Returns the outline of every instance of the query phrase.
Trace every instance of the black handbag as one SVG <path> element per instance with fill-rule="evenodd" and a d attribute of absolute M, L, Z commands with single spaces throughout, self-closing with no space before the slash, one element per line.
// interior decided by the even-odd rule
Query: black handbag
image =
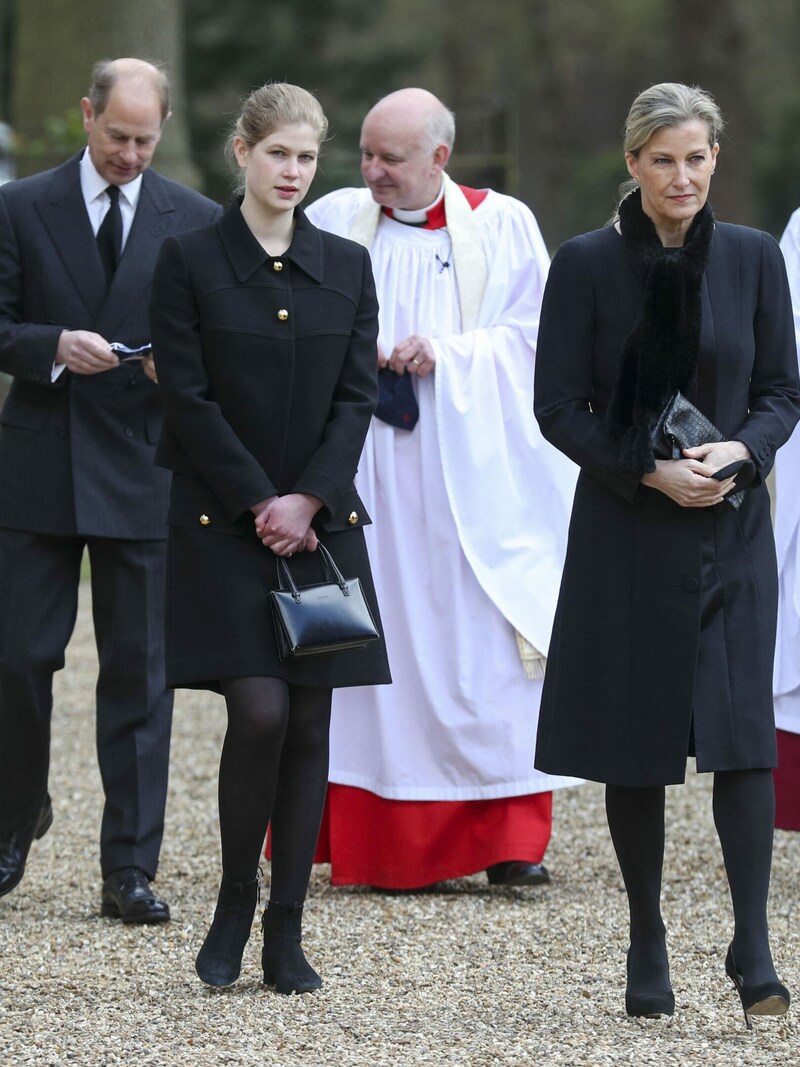
<path fill-rule="evenodd" d="M 726 440 L 720 430 L 680 392 L 676 391 L 667 403 L 653 429 L 650 442 L 655 457 L 662 459 L 682 459 L 682 449 Z M 755 466 L 750 459 L 731 465 L 714 476 L 736 474 L 735 489 L 724 497 L 725 502 L 735 509 L 740 507 L 745 497 L 744 487 L 750 483 L 755 475 Z"/>
<path fill-rule="evenodd" d="M 379 398 L 375 413 L 375 417 L 397 428 L 410 431 L 414 429 L 419 417 L 419 408 L 411 377 L 408 373 L 400 375 L 387 366 L 378 370 Z"/>
<path fill-rule="evenodd" d="M 324 653 L 362 647 L 380 636 L 358 578 L 344 579 L 329 552 L 320 542 L 317 549 L 322 561 L 325 582 L 297 587 L 285 557 L 276 557 L 279 589 L 269 591 L 269 596 L 280 660 L 287 661 Z"/>

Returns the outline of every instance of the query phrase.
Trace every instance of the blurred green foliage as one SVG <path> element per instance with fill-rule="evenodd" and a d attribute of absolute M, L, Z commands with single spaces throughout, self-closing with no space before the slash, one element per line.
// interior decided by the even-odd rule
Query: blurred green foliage
<path fill-rule="evenodd" d="M 170 54 L 175 42 L 162 33 L 164 56 L 185 84 L 176 113 L 188 114 L 192 155 L 206 192 L 224 203 L 231 185 L 222 147 L 243 95 L 267 80 L 289 80 L 316 92 L 332 124 L 312 196 L 344 184 L 358 184 L 358 132 L 364 113 L 381 95 L 405 85 L 421 85 L 438 94 L 456 112 L 458 135 L 450 171 L 458 181 L 491 186 L 519 197 L 534 209 L 551 250 L 573 233 L 603 225 L 613 209 L 617 185 L 625 176 L 621 128 L 635 93 L 656 81 L 678 80 L 703 86 L 715 95 L 729 121 L 713 189 L 713 204 L 722 218 L 757 226 L 779 235 L 800 198 L 800 80 L 797 73 L 800 9 L 799 0 L 718 0 L 704 5 L 692 0 L 480 0 L 294 0 L 290 5 L 260 0 L 162 0 L 160 22 L 184 26 L 182 55 Z M 84 138 L 72 99 L 63 101 L 70 107 L 26 134 L 25 149 L 44 165 L 70 154 Z M 15 14 L 23 10 L 23 0 L 0 0 L 0 119 L 11 118 Z M 52 17 L 41 31 L 66 42 L 70 26 L 92 27 L 98 19 L 94 0 L 51 0 Z M 121 40 L 108 54 L 126 54 L 136 46 L 129 30 L 136 15 L 128 4 L 126 18 L 106 11 L 105 22 L 119 24 Z M 58 81 L 63 72 L 51 63 L 32 73 Z M 87 72 L 96 54 L 71 58 Z M 30 43 L 25 64 L 42 63 Z M 167 166 L 166 137 L 159 158 Z"/>

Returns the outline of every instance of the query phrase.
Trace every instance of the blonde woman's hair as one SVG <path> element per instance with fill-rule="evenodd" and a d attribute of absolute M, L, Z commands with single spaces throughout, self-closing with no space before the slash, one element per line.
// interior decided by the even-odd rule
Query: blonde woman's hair
<path fill-rule="evenodd" d="M 226 143 L 226 155 L 235 166 L 233 143 L 239 137 L 250 149 L 282 126 L 301 123 L 309 125 L 314 131 L 319 145 L 324 141 L 328 128 L 328 122 L 321 106 L 314 95 L 301 87 L 287 83 L 266 83 L 254 91 L 245 99 Z M 244 175 L 236 168 L 235 188 L 238 193 L 244 190 Z"/>
<path fill-rule="evenodd" d="M 654 85 L 637 95 L 630 108 L 624 128 L 624 151 L 637 158 L 641 150 L 658 130 L 679 126 L 686 122 L 698 120 L 706 124 L 709 145 L 713 146 L 721 137 L 724 127 L 724 122 L 720 109 L 711 95 L 700 87 L 668 82 Z M 628 179 L 620 186 L 618 203 L 639 185 L 635 179 Z"/>

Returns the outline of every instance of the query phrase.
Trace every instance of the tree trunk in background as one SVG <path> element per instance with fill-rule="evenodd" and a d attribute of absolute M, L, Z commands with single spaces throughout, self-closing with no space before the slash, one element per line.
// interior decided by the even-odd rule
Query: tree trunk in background
<path fill-rule="evenodd" d="M 200 179 L 190 159 L 183 93 L 182 0 L 138 0 L 125 4 L 104 4 L 90 0 L 19 0 L 13 80 L 12 122 L 19 138 L 18 175 L 22 177 L 61 162 L 85 143 L 79 108 L 80 99 L 87 93 L 92 65 L 99 59 L 132 56 L 164 64 L 169 74 L 172 88 L 172 113 L 156 155 L 158 171 L 196 188 Z"/>
<path fill-rule="evenodd" d="M 749 23 L 753 14 L 749 0 L 716 0 L 715 4 L 702 5 L 693 0 L 673 0 L 668 6 L 668 24 L 673 38 L 670 49 L 674 64 L 672 80 L 699 86 L 712 94 L 730 124 L 721 143 L 721 153 L 711 189 L 710 200 L 719 218 L 724 221 L 753 225 L 752 159 L 755 132 L 747 75 L 750 64 Z"/>
<path fill-rule="evenodd" d="M 0 0 L 0 122 L 9 123 L 10 119 L 10 102 L 11 84 L 10 71 L 11 63 L 14 19 L 16 11 L 16 6 L 14 0 Z"/>

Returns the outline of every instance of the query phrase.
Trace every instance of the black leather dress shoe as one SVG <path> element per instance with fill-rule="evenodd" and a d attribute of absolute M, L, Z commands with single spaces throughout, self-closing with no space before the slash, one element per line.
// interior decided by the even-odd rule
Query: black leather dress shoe
<path fill-rule="evenodd" d="M 493 885 L 512 886 L 527 886 L 547 884 L 552 880 L 545 865 L 518 861 L 507 861 L 490 866 L 486 870 L 489 883 Z"/>
<path fill-rule="evenodd" d="M 29 851 L 33 840 L 42 838 L 52 824 L 53 818 L 51 799 L 48 794 L 37 818 L 30 820 L 22 826 L 6 834 L 0 836 L 0 896 L 10 893 L 22 880 Z"/>
<path fill-rule="evenodd" d="M 112 872 L 108 875 L 103 884 L 102 895 L 101 916 L 119 918 L 125 923 L 150 924 L 170 921 L 170 911 L 168 905 L 153 894 L 146 873 L 138 867 L 125 867 Z"/>

